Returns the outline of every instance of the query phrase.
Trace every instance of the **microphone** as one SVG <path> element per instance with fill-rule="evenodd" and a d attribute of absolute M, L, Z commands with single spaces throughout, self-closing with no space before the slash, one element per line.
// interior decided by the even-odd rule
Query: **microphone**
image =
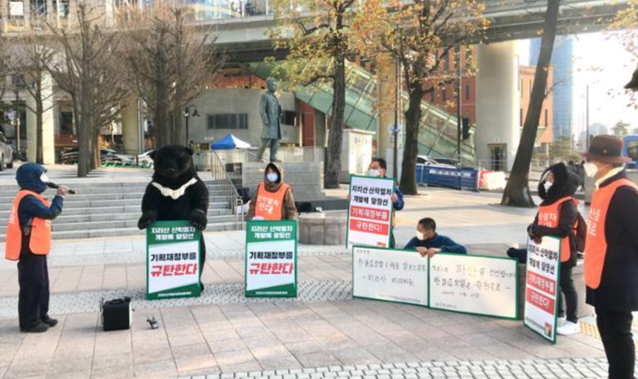
<path fill-rule="evenodd" d="M 48 188 L 57 189 L 59 188 L 59 185 L 51 182 L 47 182 L 46 184 Z M 69 189 L 69 194 L 76 194 L 76 191 Z"/>

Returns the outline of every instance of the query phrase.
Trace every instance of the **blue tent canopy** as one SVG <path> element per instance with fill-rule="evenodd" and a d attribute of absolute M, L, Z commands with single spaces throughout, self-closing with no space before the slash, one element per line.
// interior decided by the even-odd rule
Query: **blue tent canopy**
<path fill-rule="evenodd" d="M 240 149 L 244 149 L 252 147 L 250 144 L 237 138 L 231 133 L 226 136 L 220 140 L 216 142 L 211 144 L 211 150 L 223 150 Z"/>

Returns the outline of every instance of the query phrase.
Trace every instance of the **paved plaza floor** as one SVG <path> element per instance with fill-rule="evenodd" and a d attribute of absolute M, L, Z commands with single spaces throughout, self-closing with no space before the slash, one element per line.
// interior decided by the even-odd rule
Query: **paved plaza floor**
<path fill-rule="evenodd" d="M 145 240 L 137 237 L 55 242 L 49 261 L 51 284 L 51 313 L 61 321 L 59 325 L 40 335 L 19 333 L 17 318 L 17 272 L 15 263 L 0 260 L 0 379 L 29 378 L 157 378 L 168 377 L 199 378 L 266 377 L 276 379 L 311 379 L 344 377 L 387 378 L 605 378 L 606 366 L 602 345 L 594 329 L 585 325 L 585 332 L 571 337 L 559 337 L 556 346 L 544 341 L 517 321 L 503 320 L 431 310 L 421 307 L 351 299 L 351 253 L 342 246 L 299 246 L 299 298 L 290 300 L 247 299 L 243 296 L 244 232 L 238 231 L 206 234 L 208 256 L 203 278 L 206 290 L 202 298 L 145 301 Z M 464 192 L 441 189 L 426 189 L 423 195 L 406 198 L 406 211 L 400 212 L 396 234 L 400 245 L 414 235 L 416 220 L 428 216 L 437 219 L 440 232 L 467 245 L 471 253 L 504 252 L 508 246 L 525 243 L 525 228 L 533 218 L 536 210 L 503 208 L 496 205 L 501 195 Z M 133 297 L 133 327 L 128 331 L 102 332 L 99 318 L 99 301 L 123 296 Z M 159 322 L 161 328 L 152 331 L 145 320 L 153 315 Z M 346 191 L 330 193 L 336 196 Z"/>

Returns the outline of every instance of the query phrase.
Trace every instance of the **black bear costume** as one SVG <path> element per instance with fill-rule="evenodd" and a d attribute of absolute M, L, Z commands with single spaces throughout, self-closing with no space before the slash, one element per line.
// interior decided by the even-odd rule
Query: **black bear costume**
<path fill-rule="evenodd" d="M 209 204 L 209 193 L 205 183 L 198 177 L 192 158 L 193 152 L 191 148 L 178 145 L 169 145 L 161 148 L 149 154 L 154 162 L 154 172 L 151 183 L 147 186 L 142 202 L 142 215 L 138 222 L 138 228 L 145 229 L 155 221 L 165 221 L 188 220 L 192 226 L 200 230 L 205 230 L 207 223 L 207 216 Z M 205 244 L 203 234 L 200 243 L 200 264 L 203 272 L 206 255 Z"/>

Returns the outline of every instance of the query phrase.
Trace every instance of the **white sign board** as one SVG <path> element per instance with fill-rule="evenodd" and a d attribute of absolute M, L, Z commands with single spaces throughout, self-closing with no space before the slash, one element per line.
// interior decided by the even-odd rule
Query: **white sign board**
<path fill-rule="evenodd" d="M 355 245 L 373 246 L 382 248 L 389 247 L 390 237 L 392 230 L 393 204 L 391 199 L 394 189 L 394 182 L 390 179 L 372 177 L 352 176 L 351 180 L 348 222 L 347 244 L 349 248 Z"/>
<path fill-rule="evenodd" d="M 12 17 L 23 17 L 24 15 L 24 2 L 22 1 L 10 1 L 9 6 L 9 15 Z"/>
<path fill-rule="evenodd" d="M 560 294 L 559 290 L 560 250 L 561 243 L 558 238 L 544 237 L 541 244 L 537 244 L 532 240 L 528 240 L 528 250 L 525 299 L 525 311 L 524 324 L 549 341 L 556 343 L 557 312 L 558 306 L 557 298 Z"/>
<path fill-rule="evenodd" d="M 385 249 L 355 246 L 353 250 L 353 296 L 357 298 L 363 298 L 396 302 L 425 306 L 428 306 L 428 258 L 423 258 L 415 251 Z"/>
<path fill-rule="evenodd" d="M 429 283 L 430 293 L 430 308 L 480 315 L 512 319 L 516 319 L 518 306 L 517 297 L 517 261 L 513 259 L 440 253 L 430 259 Z"/>

